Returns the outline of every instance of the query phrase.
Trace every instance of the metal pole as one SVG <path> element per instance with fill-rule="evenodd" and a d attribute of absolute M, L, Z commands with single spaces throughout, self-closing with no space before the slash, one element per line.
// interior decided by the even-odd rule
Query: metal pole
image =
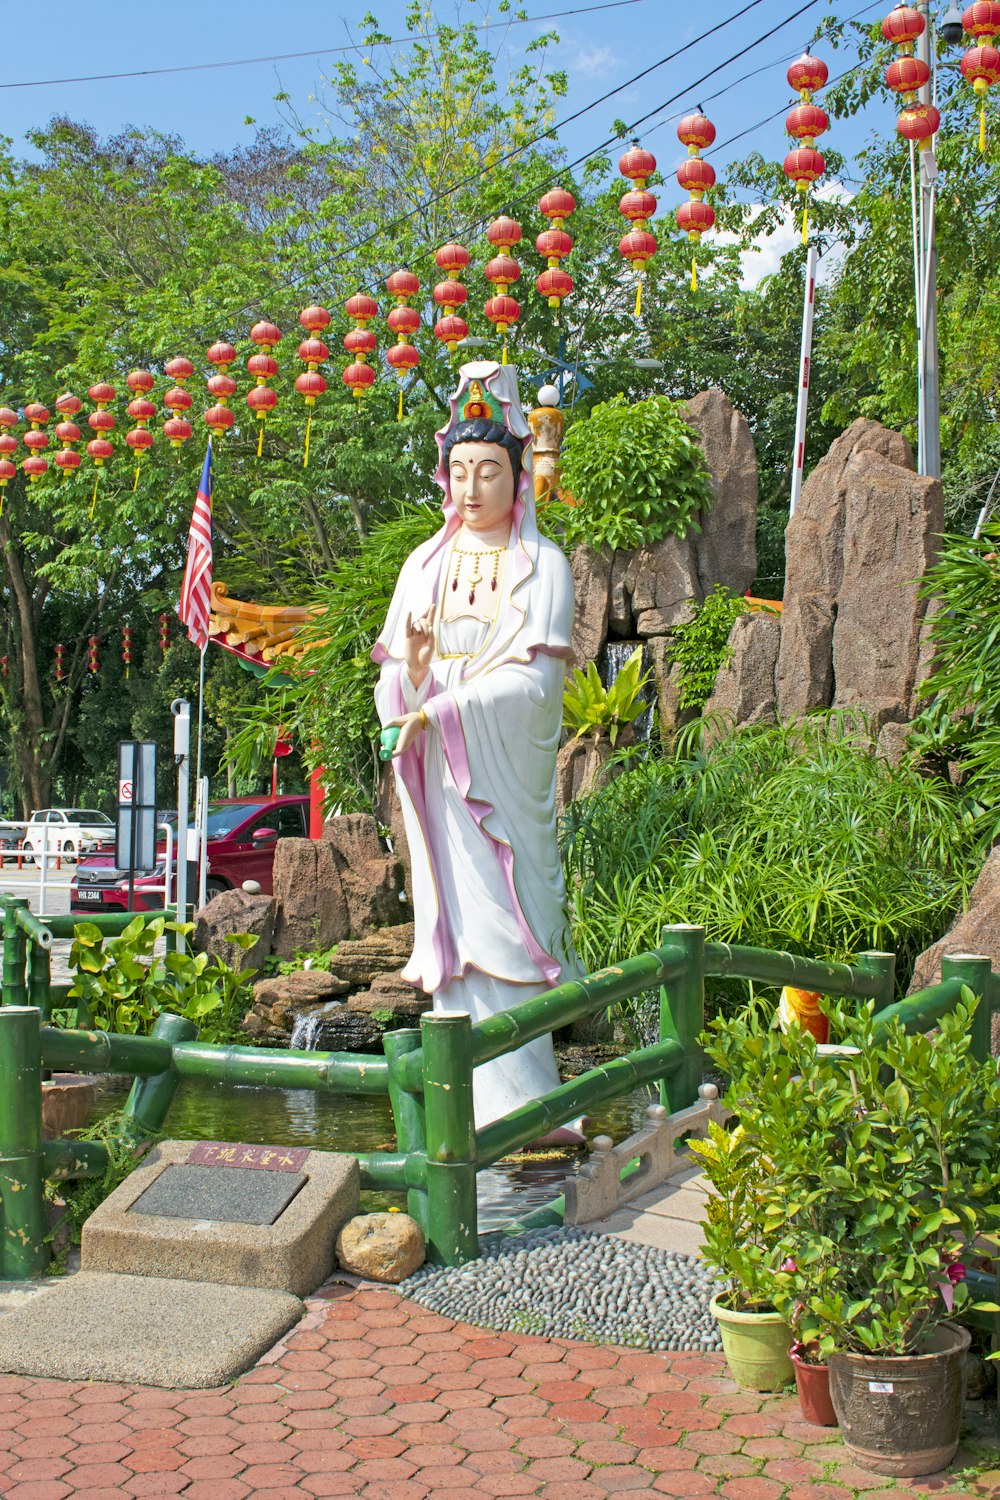
<path fill-rule="evenodd" d="M 187 921 L 188 877 L 188 836 L 190 724 L 190 704 L 184 699 L 175 699 L 170 707 L 175 716 L 174 735 L 174 751 L 178 772 L 177 862 L 176 909 L 178 922 Z M 177 934 L 177 951 L 183 952 L 186 946 L 183 935 Z"/>
<path fill-rule="evenodd" d="M 800 496 L 804 472 L 805 440 L 811 361 L 811 353 L 814 317 L 816 275 L 818 252 L 815 245 L 809 244 L 806 261 L 801 346 L 790 502 L 790 515 L 793 515 Z"/>
<path fill-rule="evenodd" d="M 935 201 L 938 170 L 933 144 L 918 152 L 920 171 L 920 213 L 922 257 L 921 278 L 921 364 L 923 396 L 920 473 L 939 478 L 941 473 L 939 367 L 937 312 L 935 225 Z M 933 103 L 935 53 L 933 12 L 926 0 L 920 6 L 927 23 L 917 43 L 917 55 L 931 68 L 931 79 L 919 92 L 920 103 Z"/>
<path fill-rule="evenodd" d="M 199 908 L 206 904 L 207 894 L 208 855 L 207 850 L 207 831 L 209 784 L 208 776 L 201 778 L 198 784 L 197 802 L 200 812 L 200 819 L 197 824 L 198 836 L 199 867 L 198 902 Z"/>
<path fill-rule="evenodd" d="M 41 1078 L 40 1013 L 37 1008 L 11 1005 L 0 1008 L 0 1073 L 5 1085 L 0 1091 L 0 1280 L 17 1280 L 43 1275 L 49 1258 L 43 1190 L 41 1142 Z"/>

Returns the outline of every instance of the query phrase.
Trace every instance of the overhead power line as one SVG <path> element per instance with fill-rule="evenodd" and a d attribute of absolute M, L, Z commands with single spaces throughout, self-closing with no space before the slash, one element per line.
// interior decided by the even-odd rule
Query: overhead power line
<path fill-rule="evenodd" d="M 152 77 L 306 59 L 358 51 L 365 46 L 361 41 L 349 44 L 281 54 L 270 54 L 256 57 L 205 63 L 193 63 L 160 68 L 126 71 L 101 75 L 87 75 L 0 83 L 0 91 Z M 475 30 L 489 30 L 583 15 L 643 3 L 645 0 L 603 0 L 603 3 L 595 4 L 520 18 L 514 17 L 476 25 Z M 409 35 L 401 38 L 391 38 L 376 45 L 404 45 L 423 38 Z"/>

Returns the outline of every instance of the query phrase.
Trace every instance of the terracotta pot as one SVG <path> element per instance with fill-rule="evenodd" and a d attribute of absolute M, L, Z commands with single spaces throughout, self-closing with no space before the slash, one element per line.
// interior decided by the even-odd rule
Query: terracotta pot
<path fill-rule="evenodd" d="M 858 1466 L 879 1474 L 906 1477 L 926 1475 L 946 1468 L 957 1450 L 964 1402 L 965 1381 L 963 1361 L 971 1339 L 967 1329 L 943 1322 L 926 1341 L 925 1352 L 911 1356 L 873 1355 L 839 1352 L 830 1355 L 830 1392 L 845 1446 Z"/>
<path fill-rule="evenodd" d="M 811 1363 L 803 1359 L 794 1347 L 790 1352 L 802 1414 L 805 1421 L 821 1426 L 830 1427 L 837 1426 L 837 1416 L 832 1404 L 829 1381 L 829 1367 L 825 1364 Z"/>
<path fill-rule="evenodd" d="M 70 1132 L 84 1129 L 89 1124 L 97 1095 L 97 1078 L 93 1076 L 63 1073 L 54 1073 L 49 1080 L 42 1083 L 42 1140 L 60 1140 Z"/>
<path fill-rule="evenodd" d="M 710 1309 L 719 1323 L 725 1357 L 733 1377 L 740 1386 L 756 1391 L 767 1392 L 779 1390 L 792 1381 L 793 1373 L 789 1353 L 791 1335 L 787 1325 L 777 1312 L 743 1312 L 730 1309 L 717 1295 L 711 1300 Z"/>

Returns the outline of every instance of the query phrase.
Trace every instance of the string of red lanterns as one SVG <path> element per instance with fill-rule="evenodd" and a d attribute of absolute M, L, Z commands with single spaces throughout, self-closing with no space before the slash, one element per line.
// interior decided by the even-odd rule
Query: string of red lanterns
<path fill-rule="evenodd" d="M 192 435 L 193 430 L 190 423 L 184 415 L 192 406 L 192 398 L 185 388 L 186 382 L 194 374 L 194 367 L 190 360 L 181 355 L 168 361 L 164 367 L 164 374 L 175 383 L 164 395 L 163 402 L 170 415 L 163 425 L 163 432 L 176 452 L 178 464 L 180 460 L 179 450 Z"/>
<path fill-rule="evenodd" d="M 497 291 L 484 305 L 484 314 L 503 338 L 501 364 L 508 364 L 508 330 L 517 323 L 521 315 L 521 305 L 508 291 L 521 277 L 521 268 L 510 252 L 522 237 L 522 225 L 507 214 L 503 214 L 491 223 L 486 232 L 486 238 L 498 253 L 488 261 L 484 269 L 485 278 Z"/>
<path fill-rule="evenodd" d="M 366 391 L 375 381 L 375 370 L 367 362 L 368 356 L 376 351 L 377 341 L 375 333 L 368 328 L 368 323 L 378 316 L 378 305 L 374 298 L 360 290 L 345 302 L 345 310 L 355 326 L 343 339 L 344 346 L 352 356 L 352 362 L 345 370 L 342 378 L 356 399 L 361 399 Z"/>
<path fill-rule="evenodd" d="M 913 7 L 901 4 L 881 22 L 882 36 L 897 48 L 900 58 L 886 70 L 886 82 L 891 89 L 901 94 L 904 106 L 897 120 L 897 133 L 916 144 L 919 150 L 927 149 L 941 122 L 939 111 L 931 104 L 918 102 L 917 90 L 929 81 L 930 71 L 926 64 L 914 56 L 915 43 L 926 28 L 925 16 Z"/>
<path fill-rule="evenodd" d="M 703 201 L 705 192 L 717 181 L 714 169 L 699 156 L 702 149 L 711 146 L 716 136 L 715 127 L 700 109 L 682 118 L 677 127 L 677 137 L 687 147 L 689 159 L 678 168 L 677 179 L 682 189 L 689 192 L 689 201 L 678 208 L 675 217 L 679 228 L 686 233 L 692 246 L 691 289 L 697 290 L 697 248 L 702 234 L 712 228 L 715 222 L 715 213 L 711 206 Z"/>
<path fill-rule="evenodd" d="M 99 652 L 100 637 L 95 634 L 88 637 L 88 653 L 87 662 L 88 670 L 93 676 L 98 673 L 100 664 L 98 650 Z"/>
<path fill-rule="evenodd" d="M 437 250 L 435 257 L 436 264 L 445 274 L 445 279 L 435 285 L 433 292 L 434 300 L 442 310 L 442 315 L 434 325 L 434 334 L 452 355 L 456 352 L 460 341 L 469 335 L 469 326 L 465 318 L 457 313 L 457 309 L 465 305 L 468 295 L 467 289 L 461 280 L 461 275 L 470 263 L 470 255 L 467 249 L 455 243 L 449 243 Z"/>
<path fill-rule="evenodd" d="M 65 657 L 66 647 L 62 642 L 54 644 L 54 665 L 53 674 L 56 681 L 60 682 L 66 677 L 65 664 Z"/>
<path fill-rule="evenodd" d="M 100 381 L 89 388 L 88 395 L 97 408 L 88 415 L 87 422 L 96 435 L 86 444 L 86 450 L 93 462 L 95 470 L 94 486 L 89 515 L 93 518 L 101 470 L 107 460 L 113 457 L 114 447 L 107 434 L 114 430 L 116 424 L 114 415 L 107 409 L 117 396 L 115 390 L 107 381 Z"/>
<path fill-rule="evenodd" d="M 994 44 L 1000 32 L 1000 0 L 975 0 L 962 15 L 963 31 L 973 39 L 973 45 L 965 52 L 960 65 L 963 76 L 972 86 L 980 101 L 979 130 L 979 149 L 982 154 L 986 149 L 986 97 L 989 87 L 1000 83 L 1000 51 Z"/>
<path fill-rule="evenodd" d="M 126 433 L 126 443 L 136 456 L 136 465 L 133 486 L 133 493 L 137 490 L 140 474 L 142 454 L 152 446 L 155 437 L 148 427 L 157 410 L 155 403 L 149 399 L 149 394 L 155 387 L 155 378 L 148 370 L 136 369 L 126 377 L 126 384 L 133 396 L 127 407 L 127 412 L 136 425 Z"/>
<path fill-rule="evenodd" d="M 824 110 L 812 102 L 812 93 L 826 84 L 829 75 L 827 65 L 807 52 L 790 65 L 786 75 L 790 87 L 799 93 L 800 103 L 791 110 L 786 118 L 786 132 L 800 144 L 785 156 L 783 170 L 803 197 L 802 220 L 802 244 L 808 244 L 810 187 L 825 171 L 825 158 L 816 148 L 816 138 L 829 128 L 829 118 Z"/>
<path fill-rule="evenodd" d="M 619 249 L 622 256 L 631 263 L 637 277 L 635 316 L 641 315 L 642 299 L 642 286 L 646 264 L 657 251 L 657 239 L 648 228 L 648 221 L 656 211 L 657 199 L 647 189 L 648 180 L 656 170 L 656 159 L 652 154 L 644 150 L 636 139 L 619 160 L 619 172 L 633 184 L 620 200 L 619 210 L 632 225 L 632 229 L 620 240 Z"/>
<path fill-rule="evenodd" d="M 317 335 L 328 327 L 332 316 L 326 308 L 318 305 L 312 305 L 300 312 L 299 321 L 308 336 L 299 344 L 298 357 L 306 363 L 306 370 L 296 377 L 295 388 L 302 397 L 307 409 L 307 418 L 303 457 L 303 467 L 308 467 L 312 414 L 317 398 L 327 391 L 326 377 L 319 373 L 319 364 L 330 358 L 327 344 Z"/>
<path fill-rule="evenodd" d="M 170 647 L 170 617 L 168 613 L 164 612 L 158 616 L 159 632 L 159 647 L 162 653 L 165 657 Z"/>
<path fill-rule="evenodd" d="M 388 314 L 387 323 L 397 342 L 386 351 L 386 361 L 395 372 L 399 380 L 397 422 L 403 419 L 403 382 L 409 372 L 416 368 L 420 360 L 420 353 L 411 341 L 420 325 L 420 314 L 408 304 L 419 291 L 421 282 L 405 265 L 391 273 L 385 284 L 388 291 L 395 300 L 395 305 Z"/>
<path fill-rule="evenodd" d="M 280 343 L 281 333 L 275 324 L 261 320 L 251 328 L 250 337 L 258 350 L 247 359 L 247 369 L 255 379 L 255 384 L 245 398 L 258 423 L 257 459 L 262 456 L 264 431 L 267 416 L 277 403 L 277 394 L 268 386 L 268 381 L 277 375 L 279 366 L 271 351 Z"/>
<path fill-rule="evenodd" d="M 569 255 L 573 247 L 573 239 L 565 228 L 565 222 L 576 210 L 576 202 L 572 194 L 560 187 L 555 187 L 545 194 L 538 203 L 540 213 L 549 220 L 549 228 L 538 235 L 535 243 L 537 253 L 546 260 L 546 269 L 535 279 L 536 291 L 546 298 L 548 305 L 558 313 L 564 298 L 571 294 L 574 288 L 573 277 L 561 267 L 561 261 Z"/>
<path fill-rule="evenodd" d="M 130 667 L 132 660 L 132 631 L 130 626 L 126 624 L 121 627 L 121 635 L 122 643 L 121 658 L 125 667 L 125 679 L 128 680 L 130 672 Z"/>
<path fill-rule="evenodd" d="M 61 445 L 54 455 L 54 462 L 66 478 L 68 474 L 78 468 L 82 461 L 79 453 L 75 451 L 75 445 L 81 441 L 81 430 L 73 419 L 82 409 L 82 401 L 72 392 L 67 391 L 58 397 L 54 404 L 55 409 L 62 419 L 54 428 L 54 435 Z"/>
<path fill-rule="evenodd" d="M 0 408 L 0 471 L 0 516 L 2 516 L 6 488 L 8 484 L 16 475 L 16 466 L 11 457 L 17 451 L 18 440 L 10 430 L 18 424 L 18 414 L 10 408 Z"/>
<path fill-rule="evenodd" d="M 229 367 L 237 360 L 237 353 L 233 345 L 225 341 L 218 341 L 209 347 L 206 357 L 215 367 L 215 373 L 206 379 L 206 389 L 215 402 L 204 414 L 204 419 L 214 437 L 221 439 L 233 425 L 235 417 L 229 403 L 237 388 L 235 379 L 228 374 Z"/>
<path fill-rule="evenodd" d="M 22 461 L 22 469 L 28 476 L 30 482 L 35 483 L 48 469 L 48 462 L 42 455 L 49 442 L 49 437 L 44 428 L 51 418 L 48 409 L 40 403 L 34 402 L 25 407 L 24 416 L 31 426 L 23 438 L 24 445 L 29 449 L 29 457 Z"/>

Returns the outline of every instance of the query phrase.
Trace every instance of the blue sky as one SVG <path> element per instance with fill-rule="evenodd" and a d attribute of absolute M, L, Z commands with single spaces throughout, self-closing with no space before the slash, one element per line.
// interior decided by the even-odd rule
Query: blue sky
<path fill-rule="evenodd" d="M 360 34 L 360 19 L 371 9 L 392 36 L 404 37 L 406 0 L 285 0 L 241 0 L 240 5 L 205 6 L 177 0 L 168 6 L 103 0 L 99 24 L 81 25 L 78 9 L 59 4 L 47 11 L 47 34 L 73 44 L 40 46 L 37 15 L 28 7 L 13 7 L 4 18 L 5 87 L 0 87 L 0 132 L 22 142 L 25 131 L 61 112 L 91 124 L 103 135 L 134 124 L 180 134 L 195 151 L 209 154 L 252 139 L 247 114 L 264 124 L 280 119 L 273 95 L 286 90 L 301 116 L 321 122 L 314 96 L 335 54 L 92 82 L 27 84 L 89 74 L 127 73 L 343 47 Z M 574 112 L 715 25 L 732 17 L 731 23 L 559 132 L 571 160 L 603 142 L 614 118 L 636 119 L 679 92 L 680 100 L 664 112 L 668 118 L 639 132 L 667 171 L 684 156 L 671 117 L 701 101 L 718 128 L 719 143 L 792 102 L 784 75 L 786 66 L 830 15 L 876 19 L 891 7 L 890 0 L 862 7 L 860 1 L 748 0 L 725 4 L 712 0 L 631 0 L 598 10 L 590 0 L 523 0 L 532 19 L 559 10 L 576 13 L 514 27 L 507 36 L 513 64 L 529 38 L 553 27 L 561 34 L 550 61 L 570 75 L 570 96 L 559 104 L 560 117 Z M 780 159 L 789 145 L 779 118 L 712 157 L 721 178 L 732 158 L 755 148 Z M 863 120 L 837 125 L 826 139 L 844 149 L 856 150 L 871 131 L 893 128 L 889 101 L 878 101 Z M 432 0 L 438 15 L 498 19 L 497 0 Z M 820 42 L 814 48 L 838 73 L 844 59 Z M 764 72 L 740 84 L 739 76 L 766 65 Z M 752 42 L 776 28 L 773 36 L 753 47 Z M 711 82 L 693 83 L 710 72 Z"/>

